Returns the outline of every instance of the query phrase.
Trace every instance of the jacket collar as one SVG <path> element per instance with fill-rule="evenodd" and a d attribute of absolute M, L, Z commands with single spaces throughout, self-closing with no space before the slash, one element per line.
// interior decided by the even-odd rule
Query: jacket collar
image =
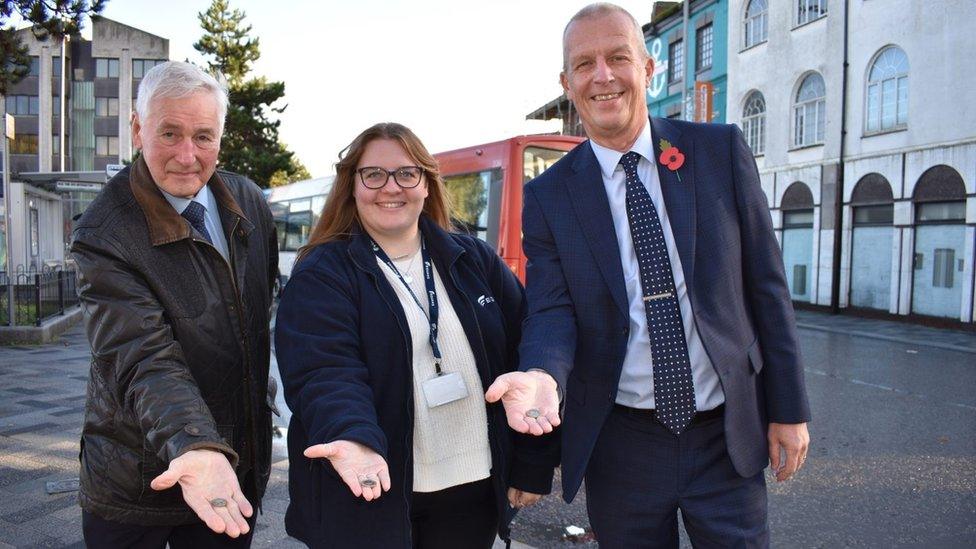
<path fill-rule="evenodd" d="M 141 156 L 132 164 L 129 180 L 131 190 L 135 199 L 146 219 L 152 245 L 158 246 L 191 237 L 191 229 L 189 224 L 172 206 L 165 198 L 154 181 L 143 156 Z M 218 174 L 214 172 L 207 184 L 219 206 L 245 221 L 248 221 L 235 199 Z"/>
<path fill-rule="evenodd" d="M 577 219 L 583 228 L 585 238 L 614 300 L 622 314 L 629 315 L 629 308 L 617 239 L 608 198 L 602 180 L 601 168 L 590 142 L 588 141 L 577 147 L 578 153 L 572 164 L 572 174 L 564 180 L 571 201 L 575 210 Z"/>
<path fill-rule="evenodd" d="M 565 179 L 565 184 L 588 244 L 614 300 L 621 312 L 628 316 L 629 308 L 617 240 L 609 204 L 603 184 L 601 167 L 589 141 L 578 147 L 578 151 L 571 165 L 573 173 Z M 676 173 L 670 170 L 655 158 L 655 163 L 684 275 L 689 287 L 693 287 L 696 221 L 696 202 L 694 176 L 694 142 L 668 119 L 650 118 L 652 154 L 659 158 L 662 137 L 678 148 L 687 156 L 684 164 Z"/>
<path fill-rule="evenodd" d="M 695 158 L 694 141 L 691 136 L 683 135 L 678 126 L 668 119 L 651 118 L 651 129 L 654 154 L 658 156 L 663 152 L 660 148 L 661 140 L 665 140 L 685 154 L 685 162 L 678 170 L 672 171 L 659 161 L 656 162 L 662 193 L 667 209 L 671 228 L 675 241 L 685 278 L 689 288 L 693 287 L 694 275 L 697 219 L 696 208 Z"/>
<path fill-rule="evenodd" d="M 466 251 L 449 234 L 426 216 L 422 214 L 419 220 L 419 226 L 421 233 L 424 237 L 432 258 L 436 261 L 444 261 L 446 266 L 450 267 Z M 378 275 L 383 274 L 376 262 L 368 233 L 357 223 L 352 228 L 349 249 L 350 253 L 360 268 Z"/>

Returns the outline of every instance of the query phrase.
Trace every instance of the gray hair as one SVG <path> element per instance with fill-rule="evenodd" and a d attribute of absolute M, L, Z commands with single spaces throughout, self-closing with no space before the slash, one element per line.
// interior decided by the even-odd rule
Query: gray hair
<path fill-rule="evenodd" d="M 625 15 L 632 22 L 635 34 L 634 37 L 639 39 L 641 46 L 638 53 L 642 53 L 645 58 L 649 57 L 644 40 L 644 35 L 642 27 L 633 15 L 625 9 L 615 4 L 607 2 L 597 2 L 588 5 L 579 10 L 569 21 L 564 28 L 563 37 L 563 69 L 566 70 L 568 61 L 567 56 L 566 39 L 571 26 L 576 22 L 581 20 L 599 16 L 603 16 L 618 13 Z"/>
<path fill-rule="evenodd" d="M 137 114 L 142 122 L 148 117 L 152 100 L 159 98 L 178 98 L 201 92 L 211 93 L 217 103 L 220 131 L 222 135 L 228 104 L 227 86 L 210 74 L 195 65 L 185 62 L 170 61 L 157 65 L 145 73 L 139 85 L 135 108 Z"/>

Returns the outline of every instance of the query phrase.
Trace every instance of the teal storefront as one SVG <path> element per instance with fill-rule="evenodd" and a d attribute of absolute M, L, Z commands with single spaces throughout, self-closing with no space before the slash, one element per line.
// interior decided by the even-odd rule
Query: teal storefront
<path fill-rule="evenodd" d="M 651 116 L 724 123 L 726 121 L 728 16 L 728 0 L 702 0 L 690 2 L 688 22 L 684 24 L 683 9 L 681 3 L 655 12 L 653 21 L 643 27 L 647 49 L 655 63 L 655 73 L 646 95 Z M 704 104 L 707 98 L 695 93 L 695 82 L 710 84 L 711 88 L 706 91 L 712 100 L 710 112 Z M 686 108 L 682 110 L 682 95 L 684 91 Z"/>

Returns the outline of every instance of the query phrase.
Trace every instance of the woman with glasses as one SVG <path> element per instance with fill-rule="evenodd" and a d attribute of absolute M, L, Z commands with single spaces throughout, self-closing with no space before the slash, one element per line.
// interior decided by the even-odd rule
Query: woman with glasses
<path fill-rule="evenodd" d="M 473 237 L 452 232 L 449 199 L 435 160 L 412 131 L 397 123 L 374 125 L 356 137 L 340 156 L 333 190 L 285 289 L 277 313 L 275 343 L 287 403 L 293 414 L 288 434 L 290 504 L 285 518 L 288 533 L 313 547 L 490 548 L 497 534 L 508 540 L 508 525 L 516 509 L 533 503 L 550 490 L 553 470 L 559 457 L 557 440 L 518 434 L 508 428 L 502 404 L 486 404 L 483 392 L 497 376 L 515 368 L 525 299 L 517 278 L 487 244 Z"/>

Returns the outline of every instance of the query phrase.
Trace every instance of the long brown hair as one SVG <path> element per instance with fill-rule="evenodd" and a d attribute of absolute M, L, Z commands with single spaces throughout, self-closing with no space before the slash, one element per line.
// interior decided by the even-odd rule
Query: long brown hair
<path fill-rule="evenodd" d="M 335 240 L 348 240 L 354 226 L 360 222 L 354 196 L 354 190 L 357 183 L 357 165 L 367 145 L 377 139 L 390 139 L 398 142 L 417 165 L 424 169 L 428 194 L 422 210 L 432 221 L 445 230 L 452 230 L 451 222 L 450 201 L 442 180 L 437 162 L 420 140 L 410 129 L 398 123 L 389 122 L 376 124 L 358 135 L 339 155 L 339 161 L 336 165 L 336 177 L 320 217 L 310 236 L 309 241 L 298 251 L 297 262 L 301 261 L 315 246 Z"/>

